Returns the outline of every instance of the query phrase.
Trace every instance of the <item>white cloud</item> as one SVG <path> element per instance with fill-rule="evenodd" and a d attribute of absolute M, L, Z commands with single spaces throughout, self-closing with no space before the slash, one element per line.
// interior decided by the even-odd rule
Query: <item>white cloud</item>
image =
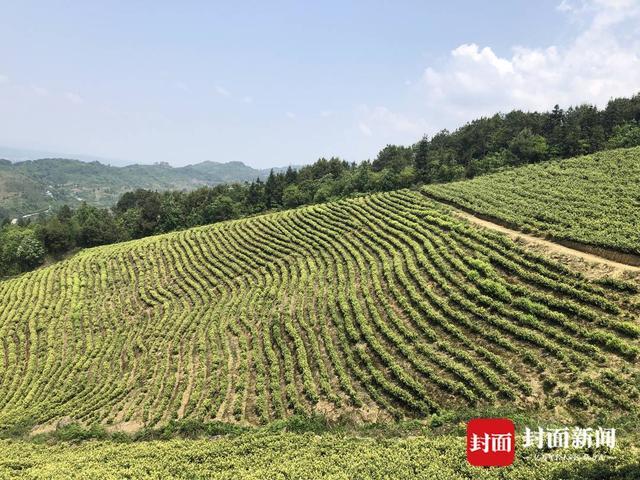
<path fill-rule="evenodd" d="M 253 98 L 250 96 L 244 96 L 242 100 L 243 102 L 249 104 L 253 102 Z"/>
<path fill-rule="evenodd" d="M 560 4 L 556 7 L 558 11 L 565 12 L 572 11 L 574 7 L 572 6 L 570 2 L 566 0 L 562 0 Z"/>
<path fill-rule="evenodd" d="M 296 118 L 296 117 L 295 113 L 288 111 L 290 112 L 286 112 L 285 114 L 288 118 L 292 119 Z"/>
<path fill-rule="evenodd" d="M 329 110 L 324 110 L 320 112 L 320 116 L 324 118 L 325 118 L 329 117 L 333 115 L 333 111 Z"/>
<path fill-rule="evenodd" d="M 456 47 L 443 65 L 426 68 L 421 83 L 429 118 L 441 126 L 457 126 L 476 117 L 517 108 L 532 110 L 547 110 L 557 103 L 564 106 L 586 102 L 604 105 L 611 97 L 631 95 L 640 91 L 640 36 L 637 31 L 640 20 L 640 0 L 590 0 L 574 1 L 564 0 L 556 8 L 568 16 L 568 20 L 584 25 L 581 32 L 565 46 L 550 46 L 542 48 L 513 47 L 511 55 L 501 57 L 489 46 L 481 47 L 474 43 L 464 44 Z"/>
<path fill-rule="evenodd" d="M 225 97 L 229 97 L 230 96 L 230 92 L 228 90 L 221 86 L 216 86 L 215 89 L 218 94 Z"/>
<path fill-rule="evenodd" d="M 68 92 L 64 94 L 65 98 L 72 103 L 77 105 L 83 103 L 83 100 L 81 96 L 75 93 L 71 92 Z"/>
<path fill-rule="evenodd" d="M 363 134 L 368 137 L 371 137 L 373 134 L 369 126 L 364 123 L 360 122 L 358 126 L 358 127 L 362 134 Z"/>
<path fill-rule="evenodd" d="M 617 11 L 621 12 L 626 9 L 637 7 L 636 0 L 562 0 L 556 7 L 558 11 L 581 15 L 586 14 L 597 14 L 602 15 L 604 10 L 609 10 L 609 13 Z"/>
<path fill-rule="evenodd" d="M 0 75 L 0 84 L 3 83 L 7 83 L 9 81 L 9 77 L 5 75 L 1 74 Z"/>

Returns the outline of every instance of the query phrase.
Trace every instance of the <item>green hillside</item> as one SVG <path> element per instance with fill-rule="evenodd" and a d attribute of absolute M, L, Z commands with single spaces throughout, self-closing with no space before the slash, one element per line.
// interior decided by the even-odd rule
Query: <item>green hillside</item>
<path fill-rule="evenodd" d="M 115 167 L 96 162 L 83 162 L 78 160 L 60 159 L 41 159 L 13 163 L 0 159 L 0 218 L 24 215 L 65 204 L 72 206 L 79 205 L 82 201 L 99 206 L 112 206 L 123 193 L 140 188 L 155 190 L 191 190 L 200 186 L 234 182 L 252 181 L 258 178 L 264 178 L 269 174 L 269 170 L 260 170 L 249 167 L 240 162 L 219 163 L 215 162 L 207 162 L 175 168 L 165 164 L 143 165 L 133 165 L 122 167 Z"/>
<path fill-rule="evenodd" d="M 70 259 L 0 283 L 0 425 L 52 425 L 61 420 L 137 428 L 164 424 L 171 419 L 217 420 L 258 424 L 295 414 L 320 413 L 334 418 L 343 414 L 367 421 L 422 417 L 446 409 L 500 406 L 566 415 L 632 411 L 638 407 L 638 360 L 640 329 L 636 296 L 619 291 L 620 285 L 602 286 L 522 248 L 499 234 L 472 227 L 420 193 L 405 190 L 297 209 L 82 251 Z"/>
<path fill-rule="evenodd" d="M 640 147 L 606 151 L 587 156 L 526 166 L 476 178 L 472 180 L 436 185 L 428 185 L 422 190 L 430 196 L 500 220 L 524 231 L 549 236 L 555 239 L 574 241 L 597 247 L 602 247 L 640 255 Z"/>

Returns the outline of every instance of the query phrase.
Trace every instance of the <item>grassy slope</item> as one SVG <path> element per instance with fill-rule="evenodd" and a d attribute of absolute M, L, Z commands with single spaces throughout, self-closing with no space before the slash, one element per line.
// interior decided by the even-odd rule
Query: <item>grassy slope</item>
<path fill-rule="evenodd" d="M 69 260 L 0 283 L 0 427 L 20 423 L 51 424 L 63 418 L 131 427 L 162 424 L 173 418 L 261 423 L 296 413 L 320 412 L 330 417 L 348 415 L 368 421 L 402 417 L 422 418 L 439 409 L 500 406 L 552 415 L 560 420 L 604 411 L 613 415 L 638 408 L 638 333 L 637 297 L 600 286 L 518 247 L 503 236 L 469 226 L 417 192 L 399 191 L 224 223 L 81 252 Z"/>
<path fill-rule="evenodd" d="M 492 216 L 517 227 L 524 231 L 547 235 L 557 239 L 578 241 L 587 244 L 636 254 L 640 254 L 640 147 L 606 151 L 587 156 L 526 166 L 476 178 L 472 180 L 439 185 L 424 186 L 424 191 L 435 198 L 446 200 L 479 213 Z"/>
<path fill-rule="evenodd" d="M 640 473 L 640 461 L 631 451 L 618 451 L 614 457 L 593 461 L 577 460 L 561 462 L 544 460 L 520 452 L 511 468 L 477 468 L 466 464 L 463 438 L 449 437 L 428 438 L 422 437 L 380 439 L 347 437 L 326 434 L 262 433 L 212 440 L 173 440 L 128 444 L 105 442 L 90 442 L 77 445 L 59 444 L 51 446 L 20 442 L 0 441 L 0 476 L 15 478 L 73 479 L 78 478 L 201 478 L 214 479 L 251 478 L 255 479 L 274 478 L 300 479 L 319 478 L 353 478 L 436 479 L 449 480 L 474 478 L 483 479 L 552 479 L 563 480 L 636 479 Z"/>

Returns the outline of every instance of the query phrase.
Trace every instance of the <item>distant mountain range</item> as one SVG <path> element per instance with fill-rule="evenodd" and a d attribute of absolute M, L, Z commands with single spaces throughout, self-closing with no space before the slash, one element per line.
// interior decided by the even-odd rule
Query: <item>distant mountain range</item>
<path fill-rule="evenodd" d="M 29 149 L 10 147 L 0 145 L 0 159 L 4 159 L 17 162 L 36 159 L 53 158 L 62 158 L 79 160 L 85 162 L 90 162 L 97 161 L 105 165 L 120 166 L 127 166 L 136 162 L 120 159 L 116 159 L 84 154 L 51 151 L 47 150 Z"/>
<path fill-rule="evenodd" d="M 0 160 L 0 218 L 11 218 L 28 215 L 64 204 L 74 207 L 84 201 L 91 204 L 101 206 L 111 206 L 116 202 L 122 193 L 140 188 L 156 190 L 190 190 L 202 186 L 233 182 L 243 182 L 267 177 L 271 169 L 255 169 L 240 162 L 221 163 L 209 161 L 181 167 L 173 167 L 166 163 L 147 165 L 138 164 L 121 167 L 106 165 L 98 161 L 87 162 L 74 159 L 56 158 L 41 158 L 43 159 L 12 162 L 8 160 Z M 287 168 L 273 168 L 276 173 Z"/>

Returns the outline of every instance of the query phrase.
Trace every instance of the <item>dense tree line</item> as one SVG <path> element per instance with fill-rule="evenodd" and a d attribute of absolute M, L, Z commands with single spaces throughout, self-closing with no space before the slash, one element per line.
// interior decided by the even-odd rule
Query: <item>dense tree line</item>
<path fill-rule="evenodd" d="M 31 222 L 21 222 L 12 226 L 6 218 L 0 231 L 0 276 L 6 276 L 29 270 L 41 264 L 47 256 L 57 258 L 74 249 L 111 243 L 240 217 L 277 209 L 288 208 L 371 192 L 386 191 L 426 183 L 444 182 L 472 177 L 523 164 L 586 154 L 605 149 L 640 145 L 640 93 L 630 98 L 612 99 L 603 110 L 587 104 L 563 110 L 556 105 L 550 112 L 524 112 L 519 110 L 477 119 L 452 132 L 444 130 L 430 138 L 424 137 L 412 146 L 386 145 L 374 159 L 355 164 L 336 158 L 322 158 L 310 165 L 280 173 L 271 172 L 267 180 L 205 187 L 190 192 L 137 190 L 123 194 L 112 209 L 99 208 L 84 204 L 74 211 L 64 206 L 53 215 Z"/>

